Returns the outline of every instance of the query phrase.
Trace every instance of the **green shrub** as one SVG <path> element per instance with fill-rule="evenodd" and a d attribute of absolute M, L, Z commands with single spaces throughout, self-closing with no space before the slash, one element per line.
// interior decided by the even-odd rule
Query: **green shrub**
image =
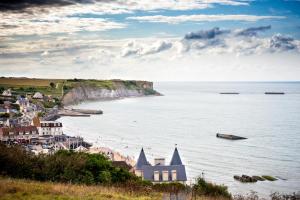
<path fill-rule="evenodd" d="M 137 89 L 138 87 L 136 81 L 123 81 L 124 86 L 128 89 Z"/>
<path fill-rule="evenodd" d="M 262 178 L 263 178 L 270 181 L 275 181 L 278 180 L 274 177 L 267 175 L 263 175 Z"/>
<path fill-rule="evenodd" d="M 155 95 L 156 93 L 156 91 L 150 88 L 146 88 L 145 90 L 144 88 L 144 95 Z"/>
<path fill-rule="evenodd" d="M 106 157 L 101 154 L 95 154 L 81 153 L 69 151 L 59 151 L 52 155 L 35 155 L 26 151 L 21 146 L 16 146 L 8 147 L 0 143 L 0 175 L 7 175 L 16 178 L 21 178 L 32 179 L 42 181 L 48 180 L 49 181 L 71 183 L 98 184 L 122 184 L 131 181 L 137 181 L 137 177 L 124 169 L 113 167 L 111 163 Z"/>
<path fill-rule="evenodd" d="M 228 192 L 228 188 L 226 186 L 222 185 L 217 185 L 212 183 L 206 182 L 204 178 L 199 177 L 197 180 L 196 184 L 193 186 L 193 190 L 194 190 L 196 194 L 201 196 L 202 195 L 208 196 L 219 197 L 231 198 L 231 194 Z"/>
<path fill-rule="evenodd" d="M 99 173 L 98 180 L 99 182 L 105 184 L 110 184 L 112 180 L 111 175 L 109 171 L 102 171 Z"/>
<path fill-rule="evenodd" d="M 0 118 L 9 118 L 10 116 L 10 114 L 8 113 L 0 113 Z"/>
<path fill-rule="evenodd" d="M 55 83 L 51 82 L 49 83 L 51 84 L 49 84 L 52 89 L 56 88 L 55 87 Z"/>

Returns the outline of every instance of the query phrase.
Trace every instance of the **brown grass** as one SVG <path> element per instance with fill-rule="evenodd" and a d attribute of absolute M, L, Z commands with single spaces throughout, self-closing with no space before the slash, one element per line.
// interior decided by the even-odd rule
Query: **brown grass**
<path fill-rule="evenodd" d="M 156 192 L 147 193 L 143 192 L 129 192 L 122 188 L 113 187 L 97 186 L 76 185 L 72 184 L 67 184 L 46 182 L 42 182 L 27 180 L 6 178 L 0 177 L 0 200 L 54 200 L 52 199 L 60 200 L 154 200 L 169 199 L 169 194 L 164 194 Z M 191 196 L 191 194 L 184 195 L 178 195 L 187 200 L 228 200 L 228 198 L 216 197 L 199 196 L 196 198 Z"/>
<path fill-rule="evenodd" d="M 56 183 L 44 182 L 31 181 L 27 180 L 22 180 L 6 178 L 0 178 L 0 200 L 14 200 L 16 199 L 33 200 L 37 199 L 42 200 L 62 199 L 67 200 L 105 200 L 109 199 L 118 200 L 125 200 L 129 199 L 138 200 L 144 200 L 151 199 L 155 200 L 162 199 L 162 194 L 158 193 L 145 194 L 141 193 L 132 193 L 128 192 L 121 188 L 112 187 L 96 186 L 77 185 Z"/>
<path fill-rule="evenodd" d="M 0 85 L 17 86 L 27 86 L 44 87 L 48 87 L 51 82 L 56 83 L 64 81 L 63 79 L 43 79 L 25 78 L 5 78 L 1 77 L 0 80 Z"/>

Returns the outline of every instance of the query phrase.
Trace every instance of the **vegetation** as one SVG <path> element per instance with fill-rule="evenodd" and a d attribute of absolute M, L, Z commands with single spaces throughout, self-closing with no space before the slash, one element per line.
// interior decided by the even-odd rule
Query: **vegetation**
<path fill-rule="evenodd" d="M 300 193 L 285 194 L 281 194 L 276 192 L 271 194 L 270 193 L 269 199 L 274 200 L 296 200 L 300 199 Z M 265 198 L 259 198 L 259 197 L 256 192 L 253 192 L 253 191 L 246 195 L 236 195 L 234 196 L 234 200 L 265 200 Z"/>
<path fill-rule="evenodd" d="M 264 175 L 261 177 L 269 181 L 275 181 L 278 180 L 274 177 L 268 175 Z"/>
<path fill-rule="evenodd" d="M 6 147 L 5 145 L 0 145 L 0 163 L 2 163 L 0 167 L 0 174 L 16 178 L 23 178 L 44 181 L 50 181 L 68 183 L 100 184 L 108 185 L 111 184 L 122 184 L 131 181 L 138 181 L 138 178 L 124 169 L 113 167 L 110 161 L 106 157 L 101 154 L 95 154 L 79 153 L 68 151 L 60 151 L 52 155 L 40 155 L 36 156 L 26 151 L 26 150 L 19 146 Z"/>
<path fill-rule="evenodd" d="M 52 155 L 35 155 L 27 151 L 22 146 L 7 146 L 0 143 L 0 175 L 23 179 L 28 179 L 40 181 L 47 181 L 65 183 L 108 186 L 119 187 L 130 193 L 140 193 L 147 194 L 159 192 L 177 196 L 181 193 L 188 194 L 192 189 L 197 196 L 207 196 L 227 198 L 231 197 L 225 186 L 220 186 L 205 182 L 205 180 L 200 178 L 192 188 L 177 182 L 173 183 L 153 184 L 148 181 L 144 181 L 134 175 L 127 170 L 122 168 L 114 167 L 111 162 L 103 154 L 90 154 L 81 152 L 65 151 L 59 151 Z"/>
<path fill-rule="evenodd" d="M 4 87 L 0 87 L 0 94 L 2 94 L 4 92 L 5 88 Z"/>
<path fill-rule="evenodd" d="M 226 198 L 231 199 L 231 195 L 228 191 L 228 189 L 226 186 L 222 185 L 217 185 L 212 183 L 206 182 L 204 178 L 199 177 L 197 180 L 196 184 L 193 187 L 193 191 L 199 196 L 207 196 L 218 197 L 222 197 Z"/>
<path fill-rule="evenodd" d="M 9 118 L 10 116 L 10 114 L 8 113 L 0 113 L 0 118 Z"/>
<path fill-rule="evenodd" d="M 107 89 L 110 90 L 115 90 L 116 88 L 125 86 L 126 89 L 137 90 L 144 92 L 145 95 L 152 95 L 156 94 L 156 91 L 150 88 L 144 88 L 140 85 L 138 81 L 107 80 L 83 79 L 45 79 L 23 78 L 10 78 L 0 77 L 0 91 L 4 91 L 6 89 L 11 88 L 14 95 L 24 95 L 29 94 L 33 95 L 35 92 L 39 92 L 45 95 L 50 95 L 54 98 L 59 99 L 55 102 L 59 105 L 63 95 L 67 93 L 74 88 L 84 86 Z M 53 108 L 54 104 L 49 103 L 43 106 L 49 108 Z"/>
<path fill-rule="evenodd" d="M 144 94 L 147 95 L 154 95 L 158 93 L 154 90 L 150 88 L 146 88 L 145 90 L 144 88 Z"/>
<path fill-rule="evenodd" d="M 44 112 L 38 112 L 37 116 L 38 114 L 38 117 L 44 117 L 46 113 Z"/>
<path fill-rule="evenodd" d="M 68 184 L 45 182 L 41 182 L 26 180 L 21 180 L 5 178 L 0 178 L 0 200 L 13 200 L 17 199 L 28 200 L 36 199 L 34 200 L 51 200 L 55 199 L 60 200 L 106 200 L 110 199 L 111 200 L 158 200 L 162 199 L 162 194 L 155 192 L 147 193 L 146 191 L 134 192 L 134 193 L 120 187 L 96 186 L 76 185 L 72 184 Z"/>
<path fill-rule="evenodd" d="M 129 81 L 123 81 L 123 83 L 127 89 L 133 89 L 131 90 L 135 89 L 138 89 L 139 88 L 136 82 L 137 81 L 131 81 L 133 80 Z"/>
<path fill-rule="evenodd" d="M 51 82 L 49 83 L 51 84 L 49 84 L 51 88 L 55 88 L 55 83 Z"/>

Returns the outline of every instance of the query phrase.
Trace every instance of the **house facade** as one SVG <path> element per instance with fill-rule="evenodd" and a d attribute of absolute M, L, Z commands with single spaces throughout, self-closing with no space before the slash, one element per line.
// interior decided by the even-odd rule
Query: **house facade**
<path fill-rule="evenodd" d="M 16 140 L 24 139 L 25 140 L 30 140 L 30 139 L 38 137 L 38 131 L 36 127 L 34 126 L 23 126 L 19 127 L 4 127 L 0 128 L 0 139 L 1 141 Z"/>
<path fill-rule="evenodd" d="M 62 125 L 62 123 L 61 122 L 53 121 L 39 121 L 41 120 L 37 117 L 36 117 L 34 118 L 33 119 L 32 124 L 37 127 L 38 130 L 40 135 L 50 135 L 54 136 L 61 135 L 63 134 Z"/>
<path fill-rule="evenodd" d="M 141 151 L 139 157 L 135 166 L 135 174 L 140 177 L 144 180 L 148 180 L 154 183 L 160 183 L 179 182 L 184 184 L 187 180 L 186 174 L 185 165 L 183 165 L 177 148 L 175 148 L 171 161 L 169 165 L 165 165 L 165 159 L 163 158 L 159 158 L 154 160 L 154 165 L 152 165 L 148 162 L 143 149 Z"/>

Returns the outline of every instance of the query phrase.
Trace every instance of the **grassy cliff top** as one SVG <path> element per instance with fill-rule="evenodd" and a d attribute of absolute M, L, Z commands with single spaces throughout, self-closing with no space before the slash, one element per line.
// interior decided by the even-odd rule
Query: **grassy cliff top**
<path fill-rule="evenodd" d="M 10 77 L 0 77 L 0 93 L 5 89 L 11 88 L 15 94 L 24 94 L 29 93 L 40 92 L 46 95 L 51 95 L 60 98 L 64 94 L 74 87 L 83 86 L 87 86 L 108 89 L 113 90 L 119 87 L 124 87 L 128 89 L 147 89 L 143 87 L 145 84 L 152 87 L 152 83 L 146 81 L 124 80 L 115 79 L 113 80 L 107 80 L 85 79 L 50 79 L 28 78 L 24 77 L 20 78 Z"/>

